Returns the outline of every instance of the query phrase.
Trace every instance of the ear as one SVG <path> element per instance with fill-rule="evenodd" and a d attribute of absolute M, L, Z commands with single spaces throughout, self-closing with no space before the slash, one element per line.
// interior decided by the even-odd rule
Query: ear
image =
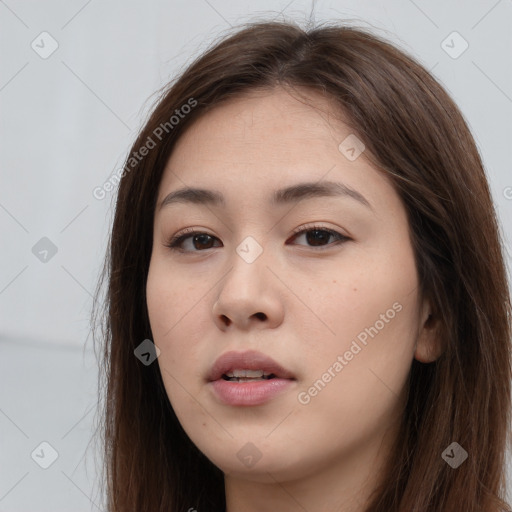
<path fill-rule="evenodd" d="M 417 360 L 424 363 L 429 363 L 433 362 L 439 358 L 443 352 L 443 348 L 439 331 L 439 319 L 432 311 L 429 300 L 424 299 L 421 309 L 420 317 L 419 330 L 414 357 Z"/>

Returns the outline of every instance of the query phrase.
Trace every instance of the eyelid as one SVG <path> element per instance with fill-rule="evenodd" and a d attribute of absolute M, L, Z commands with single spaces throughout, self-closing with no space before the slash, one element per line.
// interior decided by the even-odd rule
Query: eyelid
<path fill-rule="evenodd" d="M 313 222 L 314 223 L 309 223 L 301 226 L 293 230 L 292 233 L 294 235 L 299 234 L 305 231 L 313 230 L 326 231 L 338 235 L 347 239 L 350 238 L 349 236 L 336 230 L 336 229 L 321 225 L 317 223 Z"/>

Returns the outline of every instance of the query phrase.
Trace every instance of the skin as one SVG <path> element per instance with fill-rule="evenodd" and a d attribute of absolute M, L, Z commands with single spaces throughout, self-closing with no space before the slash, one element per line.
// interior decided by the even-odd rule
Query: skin
<path fill-rule="evenodd" d="M 159 188 L 157 204 L 169 193 L 185 186 L 198 186 L 223 192 L 227 207 L 176 203 L 155 212 L 153 248 L 147 284 L 147 303 L 154 342 L 161 351 L 158 361 L 170 402 L 189 437 L 206 456 L 225 473 L 227 512 L 249 512 L 267 510 L 322 512 L 359 512 L 376 484 L 402 415 L 407 379 L 413 358 L 429 363 L 440 356 L 428 302 L 420 297 L 418 277 L 404 207 L 389 180 L 369 163 L 365 153 L 351 162 L 337 147 L 353 131 L 337 117 L 327 114 L 335 109 L 327 100 L 309 92 L 308 97 L 323 113 L 279 88 L 269 91 L 251 93 L 217 107 L 197 120 L 180 138 L 168 162 Z M 226 351 L 256 349 L 270 356 L 294 374 L 296 380 L 289 389 L 261 406 L 228 406 L 219 401 L 205 381 L 213 362 Z M 311 198 L 273 208 L 266 204 L 274 190 L 303 181 L 340 181 L 362 194 L 371 205 L 371 209 L 348 197 Z M 351 359 L 307 404 L 299 403 L 298 394 L 307 390 L 348 350 L 359 333 L 374 325 L 396 302 L 403 308 Z M 312 223 L 350 237 L 340 244 L 332 235 L 317 244 L 307 233 L 293 235 L 293 230 Z M 183 253 L 171 250 L 165 243 L 185 228 L 195 228 L 214 237 L 194 243 L 192 236 L 182 243 Z M 248 235 L 256 239 L 264 252 L 250 265 L 235 250 Z M 250 441 L 262 456 L 251 468 L 241 463 L 236 453 Z"/>

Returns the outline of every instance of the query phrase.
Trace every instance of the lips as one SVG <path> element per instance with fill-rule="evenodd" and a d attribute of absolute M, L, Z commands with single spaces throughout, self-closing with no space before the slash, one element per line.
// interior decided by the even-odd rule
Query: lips
<path fill-rule="evenodd" d="M 221 355 L 215 362 L 207 378 L 211 382 L 221 379 L 228 374 L 232 374 L 236 370 L 243 370 L 260 371 L 272 378 L 295 380 L 291 372 L 286 369 L 270 357 L 260 352 L 254 351 L 246 351 L 242 352 L 230 351 Z"/>
<path fill-rule="evenodd" d="M 207 386 L 212 392 L 215 399 L 218 403 L 232 407 L 244 407 L 262 406 L 291 390 L 297 385 L 296 378 L 286 369 L 270 357 L 257 351 L 249 351 L 241 352 L 231 351 L 220 356 L 214 364 L 209 374 Z"/>

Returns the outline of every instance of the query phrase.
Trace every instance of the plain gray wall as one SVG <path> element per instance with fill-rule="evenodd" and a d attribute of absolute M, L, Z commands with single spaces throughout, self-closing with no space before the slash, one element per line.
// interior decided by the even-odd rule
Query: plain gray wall
<path fill-rule="evenodd" d="M 93 483 L 98 477 L 90 443 L 96 403 L 96 364 L 91 346 L 89 317 L 96 280 L 102 264 L 115 192 L 100 201 L 93 196 L 94 187 L 101 186 L 121 165 L 158 90 L 228 26 L 263 18 L 309 20 L 313 4 L 305 1 L 193 0 L 188 1 L 76 0 L 66 2 L 25 0 L 0 1 L 1 65 L 0 69 L 1 135 L 0 224 L 2 240 L 0 278 L 0 510 L 77 511 L 102 509 Z M 512 2 L 508 0 L 465 1 L 427 0 L 359 1 L 342 0 L 314 2 L 315 21 L 349 19 L 391 40 L 420 60 L 441 82 L 460 107 L 473 132 L 486 167 L 507 243 L 508 265 L 512 258 L 512 157 Z M 42 449 L 49 464 L 52 450 L 39 443 L 48 442 L 59 456 L 47 470 L 34 463 Z"/>

